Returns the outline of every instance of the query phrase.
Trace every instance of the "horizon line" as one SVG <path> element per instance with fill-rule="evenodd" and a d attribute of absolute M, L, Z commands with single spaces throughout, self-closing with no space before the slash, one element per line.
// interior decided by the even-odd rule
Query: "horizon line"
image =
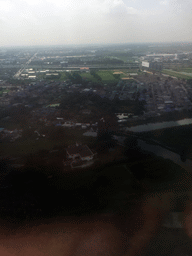
<path fill-rule="evenodd" d="M 4 45 L 0 46 L 0 48 L 11 48 L 24 47 L 28 48 L 26 47 L 71 47 L 88 46 L 98 46 L 115 45 L 126 45 L 143 44 L 179 44 L 183 43 L 192 44 L 192 41 L 167 41 L 163 42 L 135 42 L 117 43 L 96 43 L 74 44 L 59 44 L 41 45 Z"/>

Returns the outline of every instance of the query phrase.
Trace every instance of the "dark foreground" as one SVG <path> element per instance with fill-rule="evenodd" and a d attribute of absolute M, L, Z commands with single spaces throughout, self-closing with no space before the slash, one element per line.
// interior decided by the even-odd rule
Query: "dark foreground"
<path fill-rule="evenodd" d="M 173 247 L 180 246 L 180 251 L 185 240 L 189 252 L 191 248 L 189 238 L 186 234 L 190 229 L 190 218 L 185 226 L 187 232 L 182 229 L 181 234 L 183 243 L 178 244 L 179 234 L 176 236 L 177 231 L 171 231 L 162 227 L 162 221 L 170 211 L 184 211 L 190 199 L 191 181 L 191 175 L 169 161 L 164 161 L 146 153 L 137 152 L 137 157 L 123 162 L 106 164 L 101 166 L 83 171 L 77 170 L 73 173 L 67 172 L 54 172 L 47 175 L 44 171 L 32 169 L 11 172 L 1 180 L 1 186 L 0 203 L 1 207 L 0 218 L 0 255 L 128 255 L 173 255 Z M 169 241 L 172 247 L 168 247 Z"/>

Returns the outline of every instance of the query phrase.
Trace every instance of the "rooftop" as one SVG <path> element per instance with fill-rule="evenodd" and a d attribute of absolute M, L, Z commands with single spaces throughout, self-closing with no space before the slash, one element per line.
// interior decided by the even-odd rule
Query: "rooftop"
<path fill-rule="evenodd" d="M 71 155 L 78 154 L 82 157 L 85 157 L 93 155 L 92 151 L 91 151 L 87 145 L 81 145 L 75 144 L 77 145 L 72 145 L 67 148 L 67 153 Z"/>

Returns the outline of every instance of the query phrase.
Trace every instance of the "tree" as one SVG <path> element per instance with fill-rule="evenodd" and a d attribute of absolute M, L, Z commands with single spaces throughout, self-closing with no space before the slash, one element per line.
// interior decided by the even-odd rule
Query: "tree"
<path fill-rule="evenodd" d="M 59 126 L 58 127 L 54 127 L 50 128 L 49 135 L 50 139 L 57 140 L 64 140 L 65 138 L 65 132 L 63 127 Z"/>
<path fill-rule="evenodd" d="M 34 134 L 34 130 L 29 128 L 30 127 L 26 127 L 23 129 L 22 136 L 25 140 L 26 139 L 32 137 Z"/>
<path fill-rule="evenodd" d="M 127 137 L 124 141 L 124 155 L 130 157 L 136 157 L 139 151 L 138 143 L 138 139 L 137 138 L 130 135 L 130 136 Z"/>
<path fill-rule="evenodd" d="M 189 149 L 185 148 L 186 149 L 182 149 L 180 154 L 180 158 L 182 162 L 186 162 L 187 158 L 187 156 L 189 153 Z"/>
<path fill-rule="evenodd" d="M 134 137 L 130 135 L 130 136 L 125 139 L 124 142 L 124 146 L 129 149 L 137 149 L 138 147 L 138 142 L 137 138 Z"/>
<path fill-rule="evenodd" d="M 118 124 L 117 119 L 115 115 L 108 115 L 110 116 L 105 116 L 105 117 L 100 119 L 98 123 L 98 140 L 103 141 L 109 141 L 113 139 L 112 135 L 114 134 L 112 133 L 118 129 Z"/>
<path fill-rule="evenodd" d="M 73 72 L 72 76 L 72 80 L 74 83 L 81 84 L 82 82 L 82 78 L 79 73 L 75 72 Z"/>
<path fill-rule="evenodd" d="M 120 74 L 113 74 L 114 78 L 118 80 L 120 79 Z"/>

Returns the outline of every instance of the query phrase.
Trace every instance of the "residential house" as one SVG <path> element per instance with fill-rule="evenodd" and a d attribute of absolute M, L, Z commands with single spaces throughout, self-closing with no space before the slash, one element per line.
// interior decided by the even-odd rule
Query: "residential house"
<path fill-rule="evenodd" d="M 89 161 L 93 159 L 94 155 L 93 153 L 87 145 L 81 145 L 76 143 L 76 145 L 72 145 L 67 148 L 66 151 L 68 159 L 72 159 L 73 161 L 78 160 L 85 161 Z"/>
<path fill-rule="evenodd" d="M 90 72 L 90 69 L 87 67 L 83 67 L 79 69 L 81 70 L 79 71 L 84 72 Z"/>
<path fill-rule="evenodd" d="M 68 128 L 74 127 L 74 124 L 71 122 L 66 122 L 61 126 L 66 127 L 70 127 Z"/>

